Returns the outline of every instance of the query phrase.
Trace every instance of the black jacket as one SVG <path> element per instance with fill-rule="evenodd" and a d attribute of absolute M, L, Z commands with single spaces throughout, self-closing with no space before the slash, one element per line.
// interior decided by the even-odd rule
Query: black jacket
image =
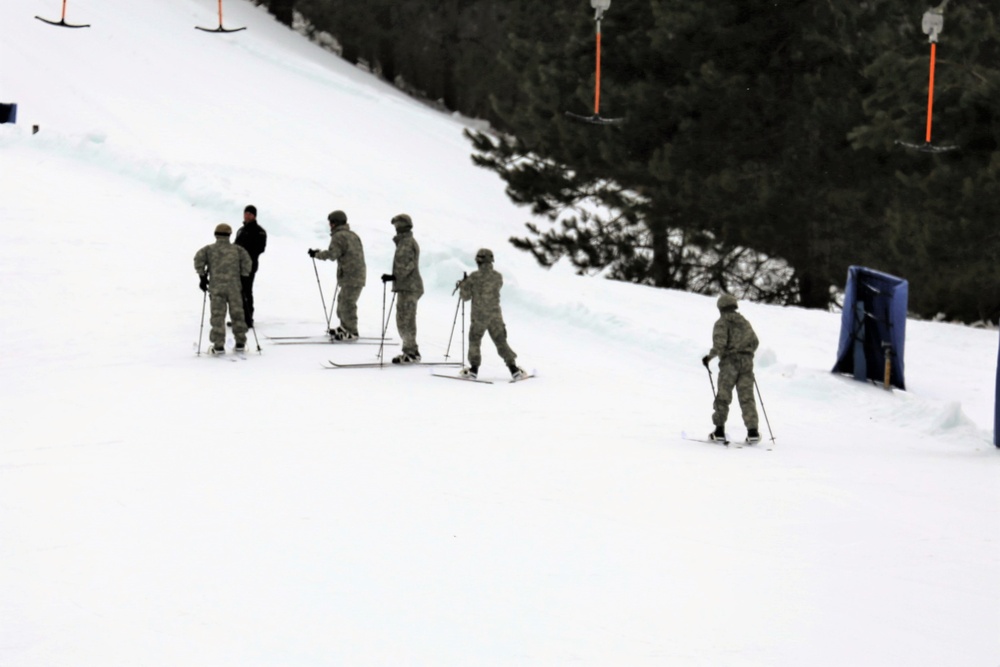
<path fill-rule="evenodd" d="M 263 254 L 265 250 L 267 241 L 267 235 L 265 230 L 260 226 L 256 220 L 244 223 L 237 231 L 234 242 L 235 244 L 243 247 L 251 257 L 253 266 L 252 271 L 256 272 L 258 268 L 258 261 L 259 255 Z"/>

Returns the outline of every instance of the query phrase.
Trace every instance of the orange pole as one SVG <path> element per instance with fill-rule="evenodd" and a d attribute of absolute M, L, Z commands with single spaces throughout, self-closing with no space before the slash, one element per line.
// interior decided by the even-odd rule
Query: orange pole
<path fill-rule="evenodd" d="M 928 104 L 925 142 L 929 144 L 931 141 L 932 117 L 933 104 L 934 86 L 936 51 L 936 43 L 932 42 L 931 45 L 930 68 L 929 81 Z"/>
<path fill-rule="evenodd" d="M 223 17 L 222 0 L 218 0 L 218 6 L 219 22 L 220 28 L 223 24 Z"/>
<path fill-rule="evenodd" d="M 65 19 L 67 0 L 63 0 L 62 7 L 62 20 L 64 23 Z"/>
<path fill-rule="evenodd" d="M 596 43 L 596 70 L 595 91 L 594 116 L 599 116 L 600 87 L 600 76 L 601 54 L 601 44 L 600 21 L 597 22 Z"/>

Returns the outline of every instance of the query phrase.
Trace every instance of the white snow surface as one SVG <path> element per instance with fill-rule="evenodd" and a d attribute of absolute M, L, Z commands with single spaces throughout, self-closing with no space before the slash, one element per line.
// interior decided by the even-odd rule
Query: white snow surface
<path fill-rule="evenodd" d="M 905 393 L 833 375 L 840 315 L 742 303 L 761 340 L 756 373 L 768 419 L 762 445 L 738 449 L 681 439 L 682 430 L 701 437 L 711 429 L 711 386 L 701 364 L 717 314 L 713 298 L 576 276 L 564 265 L 547 271 L 508 244 L 531 214 L 510 204 L 496 175 L 472 166 L 461 120 L 432 110 L 290 32 L 248 1 L 225 0 L 225 25 L 248 30 L 222 36 L 193 29 L 218 25 L 215 0 L 71 0 L 66 20 L 93 25 L 76 31 L 47 25 L 33 17 L 60 18 L 58 0 L 0 1 L 0 101 L 19 103 L 18 124 L 0 126 L 0 660 L 4 667 L 397 665 L 1000 666 L 1000 456 L 992 441 L 997 332 L 919 321 L 908 322 Z M 378 346 L 278 346 L 265 337 L 323 332 L 319 285 L 332 297 L 336 265 L 311 261 L 305 251 L 328 243 L 326 213 L 339 207 L 365 242 L 369 274 L 360 304 L 362 334 L 378 336 L 384 308 L 380 274 L 392 268 L 392 215 L 407 211 L 414 219 L 427 291 L 419 306 L 419 341 L 425 360 L 458 359 L 464 347 L 452 289 L 481 246 L 495 251 L 511 345 L 537 378 L 513 385 L 487 337 L 481 373 L 493 386 L 432 378 L 428 367 L 324 371 L 321 363 L 373 361 Z M 221 221 L 237 227 L 249 202 L 271 237 L 256 282 L 258 354 L 253 336 L 245 362 L 196 355 L 203 301 L 191 259 Z M 735 401 L 727 429 L 738 440 L 745 434 Z"/>

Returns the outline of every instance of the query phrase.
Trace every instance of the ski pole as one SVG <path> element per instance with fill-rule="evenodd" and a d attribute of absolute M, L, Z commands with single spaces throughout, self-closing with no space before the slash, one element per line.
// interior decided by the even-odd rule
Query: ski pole
<path fill-rule="evenodd" d="M 388 311 L 383 322 L 382 337 L 382 341 L 377 355 L 381 363 L 383 359 L 384 340 L 388 325 L 391 315 L 395 300 L 395 292 L 393 292 Z"/>
<path fill-rule="evenodd" d="M 754 379 L 754 385 L 757 392 L 758 398 L 760 400 L 762 412 L 763 412 L 768 429 L 770 437 L 772 444 L 774 443 L 775 439 L 772 432 L 762 398 L 756 379 Z"/>
<path fill-rule="evenodd" d="M 448 344 L 444 357 L 446 360 L 449 359 L 450 348 L 452 343 L 454 333 L 457 322 L 460 307 L 461 303 L 461 295 L 456 304 L 456 308 Z"/>
<path fill-rule="evenodd" d="M 314 266 L 314 270 L 321 298 L 322 306 L 323 306 L 325 319 L 327 323 L 327 330 L 329 330 L 330 315 L 328 313 L 326 305 L 324 296 L 322 290 L 321 282 L 319 277 L 318 270 L 314 256 L 312 260 Z"/>
<path fill-rule="evenodd" d="M 259 340 L 256 333 L 255 328 L 256 327 L 250 327 L 250 329 L 253 333 L 257 350 L 259 354 L 262 354 L 262 350 L 259 344 Z"/>
<path fill-rule="evenodd" d="M 332 298 L 328 316 L 327 317 L 327 330 L 329 331 L 332 318 L 335 312 L 335 304 L 339 294 L 339 281 L 335 286 L 335 290 L 334 294 Z"/>
<path fill-rule="evenodd" d="M 383 281 L 382 317 L 382 334 L 378 356 L 381 362 L 383 355 L 383 350 L 385 339 L 385 333 L 387 329 L 386 310 L 386 303 L 387 283 Z"/>
<path fill-rule="evenodd" d="M 204 322 L 207 299 L 207 291 L 204 291 L 203 300 L 203 306 L 201 318 L 201 323 L 199 335 L 197 352 L 197 356 L 200 356 L 202 338 L 203 334 Z"/>
<path fill-rule="evenodd" d="M 713 377 L 710 369 L 706 364 L 705 368 L 706 367 L 712 388 L 713 397 L 717 399 L 717 393 L 715 387 Z"/>

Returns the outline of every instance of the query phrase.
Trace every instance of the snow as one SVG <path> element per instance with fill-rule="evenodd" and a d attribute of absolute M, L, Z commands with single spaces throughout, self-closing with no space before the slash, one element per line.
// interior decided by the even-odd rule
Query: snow
<path fill-rule="evenodd" d="M 681 439 L 710 431 L 711 388 L 701 363 L 717 313 L 713 298 L 578 277 L 563 265 L 547 272 L 507 243 L 529 216 L 508 201 L 497 176 L 472 166 L 461 119 L 434 112 L 282 27 L 248 1 L 227 0 L 224 23 L 248 30 L 222 36 L 193 29 L 218 25 L 215 0 L 72 0 L 66 19 L 92 28 L 66 31 L 32 17 L 59 18 L 60 2 L 0 2 L 0 101 L 19 103 L 18 125 L 0 125 L 0 664 L 5 666 L 540 665 L 996 666 L 1000 661 L 1000 454 L 991 442 L 998 332 L 938 323 L 908 322 L 906 392 L 886 390 L 833 374 L 840 315 L 743 303 L 741 309 L 758 331 L 757 377 L 769 421 L 762 446 L 735 449 Z M 427 291 L 419 306 L 420 347 L 426 361 L 460 357 L 464 347 L 452 289 L 480 246 L 492 248 L 506 281 L 502 299 L 512 347 L 539 377 L 514 385 L 487 339 L 481 373 L 495 385 L 440 381 L 426 367 L 323 371 L 323 361 L 369 362 L 378 346 L 277 346 L 265 336 L 321 333 L 324 324 L 315 269 L 305 250 L 327 245 L 326 213 L 342 208 L 365 243 L 370 279 L 360 301 L 362 334 L 378 335 L 384 304 L 379 275 L 392 267 L 391 216 L 404 211 L 413 216 Z M 238 226 L 246 203 L 255 203 L 271 239 L 256 282 L 260 355 L 253 338 L 245 362 L 196 355 L 202 300 L 191 258 L 220 221 Z M 317 263 L 325 297 L 333 294 L 335 265 Z M 735 403 L 727 429 L 739 440 L 745 435 Z"/>

